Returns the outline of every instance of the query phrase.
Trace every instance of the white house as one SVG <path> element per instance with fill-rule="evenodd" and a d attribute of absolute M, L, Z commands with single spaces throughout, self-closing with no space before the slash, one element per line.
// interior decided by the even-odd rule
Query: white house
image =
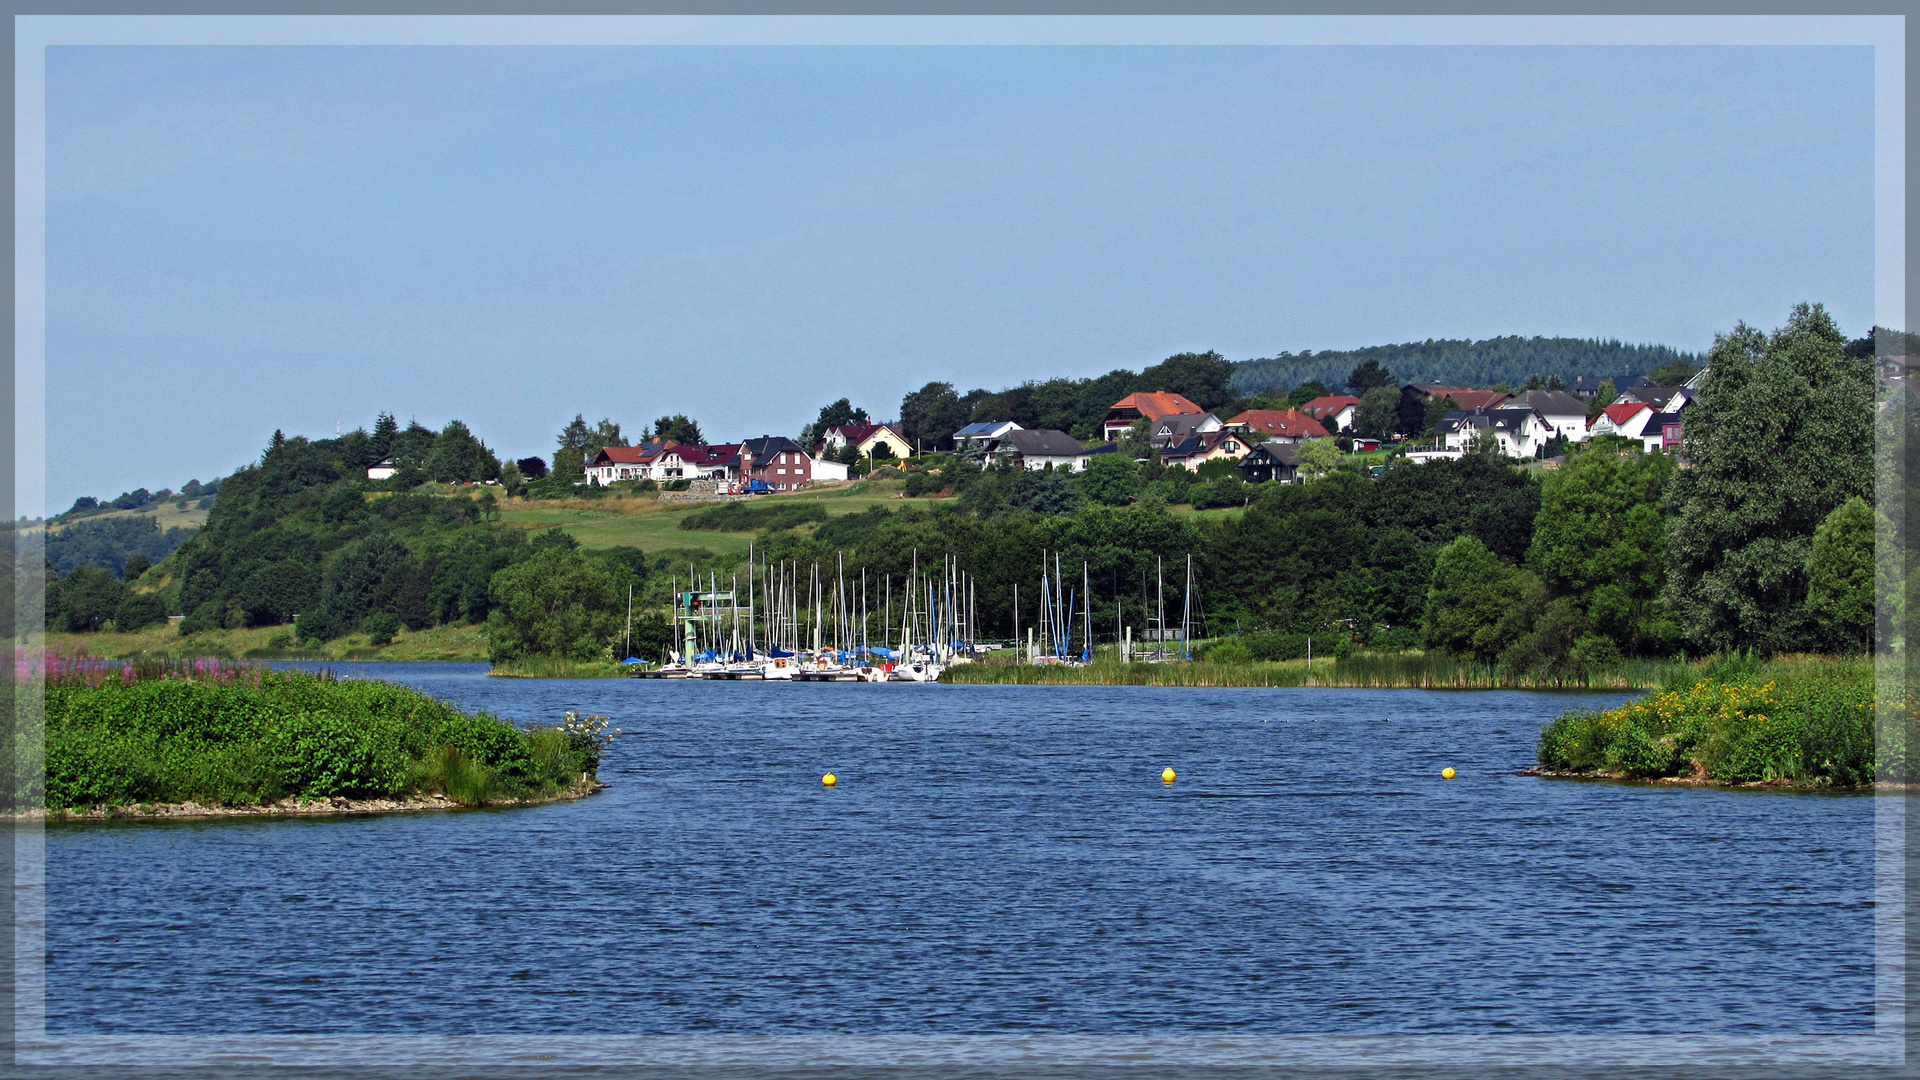
<path fill-rule="evenodd" d="M 954 433 L 952 437 L 956 451 L 964 456 L 973 457 L 993 454 L 1001 438 L 1010 432 L 1023 430 L 1020 425 L 1011 421 L 970 423 Z"/>
<path fill-rule="evenodd" d="M 384 458 L 367 468 L 366 473 L 369 480 L 383 480 L 388 479 L 395 475 L 398 471 L 393 458 L 389 456 Z"/>
<path fill-rule="evenodd" d="M 1090 455 L 1079 442 L 1063 432 L 1048 429 L 1032 430 L 1021 429 L 1008 432 L 1000 438 L 994 452 L 995 457 L 1001 460 L 1009 460 L 1029 470 L 1039 470 L 1051 465 L 1057 468 L 1080 470 L 1085 468 Z"/>
<path fill-rule="evenodd" d="M 1649 421 L 1659 412 L 1652 406 L 1642 402 L 1622 402 L 1607 406 L 1594 420 L 1589 428 L 1590 437 L 1613 435 L 1634 439 L 1641 438 Z"/>
<path fill-rule="evenodd" d="M 1222 431 L 1225 426 L 1224 422 L 1212 412 L 1174 413 L 1163 416 L 1153 421 L 1149 429 L 1149 443 L 1158 450 L 1181 444 L 1196 435 L 1207 435 Z"/>
<path fill-rule="evenodd" d="M 1539 456 L 1546 443 L 1553 437 L 1553 432 L 1539 415 L 1530 409 L 1499 409 L 1451 412 L 1434 427 L 1447 449 L 1462 451 L 1469 449 L 1474 439 L 1484 432 L 1490 432 L 1495 438 L 1502 453 L 1512 458 L 1531 458 Z"/>
<path fill-rule="evenodd" d="M 1518 393 L 1495 407 L 1500 410 L 1517 409 L 1530 409 L 1537 414 L 1553 435 L 1563 436 L 1572 442 L 1580 442 L 1588 438 L 1587 405 L 1576 396 L 1561 391 L 1533 390 Z"/>

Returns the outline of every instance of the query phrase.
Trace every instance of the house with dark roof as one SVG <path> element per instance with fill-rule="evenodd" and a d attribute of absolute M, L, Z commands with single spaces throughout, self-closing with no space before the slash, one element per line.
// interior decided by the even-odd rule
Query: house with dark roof
<path fill-rule="evenodd" d="M 1471 448 L 1472 441 L 1483 433 L 1492 433 L 1503 455 L 1515 458 L 1531 458 L 1539 456 L 1546 443 L 1552 438 L 1552 432 L 1540 416 L 1530 409 L 1454 411 L 1435 424 L 1435 432 L 1447 450 L 1463 452 Z"/>
<path fill-rule="evenodd" d="M 1206 462 L 1216 460 L 1239 460 L 1251 450 L 1253 445 L 1240 433 L 1224 430 L 1192 435 L 1159 451 L 1162 464 L 1171 467 L 1180 467 L 1196 471 Z"/>
<path fill-rule="evenodd" d="M 1683 445 L 1684 421 L 1679 412 L 1661 412 L 1648 417 L 1639 436 L 1646 452 L 1680 453 Z"/>
<path fill-rule="evenodd" d="M 1647 404 L 1662 412 L 1680 412 L 1696 396 L 1695 392 L 1683 387 L 1660 387 L 1649 384 L 1623 390 L 1617 401 L 1621 403 L 1639 402 Z"/>
<path fill-rule="evenodd" d="M 1040 470 L 1049 466 L 1073 470 L 1084 469 L 1090 455 L 1077 440 L 1063 432 L 1049 429 L 1017 429 L 1000 436 L 992 454 L 996 461 L 1009 462 L 1030 470 Z"/>
<path fill-rule="evenodd" d="M 1157 421 L 1167 416 L 1182 413 L 1201 413 L 1205 411 L 1188 399 L 1176 393 L 1163 392 L 1136 392 L 1121 399 L 1112 406 L 1103 421 L 1103 438 L 1112 442 L 1142 419 Z"/>
<path fill-rule="evenodd" d="M 1269 441 L 1296 442 L 1306 438 L 1321 438 L 1330 435 L 1325 427 L 1301 410 L 1250 410 L 1242 412 L 1224 423 L 1225 431 L 1243 434 L 1259 433 L 1267 436 Z"/>
<path fill-rule="evenodd" d="M 1588 436 L 1587 405 L 1574 395 L 1561 391 L 1533 390 L 1516 393 L 1494 407 L 1498 409 L 1529 409 L 1538 414 L 1554 435 L 1564 437 L 1573 442 L 1583 441 Z"/>
<path fill-rule="evenodd" d="M 1247 483 L 1263 483 L 1271 480 L 1286 484 L 1299 483 L 1297 456 L 1299 448 L 1298 444 L 1269 442 L 1255 447 L 1239 460 L 1237 467 Z"/>
<path fill-rule="evenodd" d="M 781 436 L 763 436 L 757 439 L 744 440 L 739 446 L 739 480 L 760 480 L 776 491 L 788 491 L 803 487 L 814 480 L 817 462 L 792 440 Z M 838 479 L 845 479 L 844 466 L 840 466 Z"/>
<path fill-rule="evenodd" d="M 1157 449 L 1163 450 L 1194 436 L 1211 434 L 1224 430 L 1224 423 L 1212 412 L 1195 413 L 1176 413 L 1163 416 L 1154 421 L 1149 429 L 1149 442 Z"/>
<path fill-rule="evenodd" d="M 957 452 L 960 456 L 972 459 L 991 457 L 1000 439 L 1009 432 L 1023 430 L 1017 423 L 1011 421 L 970 423 L 954 433 L 952 439 Z"/>

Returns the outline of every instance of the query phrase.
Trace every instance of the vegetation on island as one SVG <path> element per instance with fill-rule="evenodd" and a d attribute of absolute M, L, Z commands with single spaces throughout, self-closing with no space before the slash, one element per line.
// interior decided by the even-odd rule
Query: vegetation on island
<path fill-rule="evenodd" d="M 1538 759 L 1548 770 L 1632 779 L 1680 779 L 1727 784 L 1772 784 L 1804 787 L 1861 786 L 1879 779 L 1909 780 L 1905 735 L 1913 710 L 1911 701 L 1896 702 L 1877 734 L 1873 666 L 1865 660 L 1841 661 L 1803 658 L 1762 662 L 1749 653 L 1730 654 L 1699 673 L 1681 673 L 1652 693 L 1607 711 L 1569 710 L 1547 726 L 1539 739 Z"/>
<path fill-rule="evenodd" d="M 52 654 L 45 656 L 45 806 L 52 811 L 188 802 L 211 807 L 267 806 L 283 799 L 392 798 L 439 793 L 462 805 L 549 798 L 578 791 L 591 780 L 612 737 L 604 718 L 569 715 L 561 725 L 527 729 L 484 713 L 468 714 L 411 688 L 376 681 L 334 679 L 330 674 L 272 671 L 208 660 L 107 662 L 82 655 Z"/>

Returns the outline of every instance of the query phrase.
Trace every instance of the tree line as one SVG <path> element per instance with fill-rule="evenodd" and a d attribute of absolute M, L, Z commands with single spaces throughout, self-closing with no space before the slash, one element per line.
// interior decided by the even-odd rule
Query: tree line
<path fill-rule="evenodd" d="M 1098 455 L 1085 472 L 1034 471 L 950 459 L 919 475 L 952 496 L 837 517 L 729 512 L 701 525 L 759 529 L 754 560 L 846 568 L 876 602 L 911 571 L 951 555 L 975 577 L 982 634 L 1003 637 L 1034 620 L 1042 554 L 1087 571 L 1096 636 L 1145 625 L 1161 581 L 1180 595 L 1190 554 L 1201 635 L 1316 634 L 1383 650 L 1419 646 L 1529 668 L 1571 673 L 1621 656 L 1743 650 L 1857 652 L 1873 641 L 1876 599 L 1873 560 L 1876 534 L 1898 542 L 1906 525 L 1873 508 L 1873 371 L 1819 306 L 1802 305 L 1772 334 L 1741 326 L 1716 338 L 1700 399 L 1687 408 L 1687 466 L 1622 439 L 1576 446 L 1558 470 L 1525 468 L 1483 449 L 1456 461 L 1403 464 L 1369 477 L 1334 455 L 1299 485 L 1244 485 L 1228 466 L 1198 477 L 1123 453 Z M 142 580 L 192 626 L 278 624 L 297 614 L 299 637 L 450 622 L 486 622 L 496 659 L 540 653 L 593 659 L 625 639 L 628 591 L 641 615 L 633 639 L 650 651 L 665 646 L 672 593 L 689 581 L 752 575 L 743 558 L 703 551 L 587 551 L 558 531 L 531 536 L 495 522 L 489 497 L 427 495 L 372 481 L 348 468 L 353 440 L 276 439 L 259 463 L 226 478 L 204 529 Z M 104 602 L 82 611 L 74 588 L 71 626 L 104 625 Z M 1225 516 L 1175 512 L 1176 501 L 1241 509 Z"/>

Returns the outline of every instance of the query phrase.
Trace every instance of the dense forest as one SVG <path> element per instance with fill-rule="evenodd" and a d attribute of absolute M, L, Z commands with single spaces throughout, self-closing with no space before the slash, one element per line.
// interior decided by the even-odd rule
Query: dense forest
<path fill-rule="evenodd" d="M 1698 369 L 1703 358 L 1660 345 L 1628 345 L 1616 340 L 1508 336 L 1477 341 L 1444 339 L 1343 350 L 1304 351 L 1248 360 L 1235 365 L 1229 383 L 1237 391 L 1250 394 L 1274 387 L 1285 389 L 1313 380 L 1333 387 L 1345 383 L 1348 373 L 1370 361 L 1393 372 L 1401 382 L 1437 382 L 1484 388 L 1500 382 L 1518 386 L 1533 376 L 1556 377 L 1569 386 L 1577 374 L 1604 377 L 1643 375 L 1680 361 Z"/>

